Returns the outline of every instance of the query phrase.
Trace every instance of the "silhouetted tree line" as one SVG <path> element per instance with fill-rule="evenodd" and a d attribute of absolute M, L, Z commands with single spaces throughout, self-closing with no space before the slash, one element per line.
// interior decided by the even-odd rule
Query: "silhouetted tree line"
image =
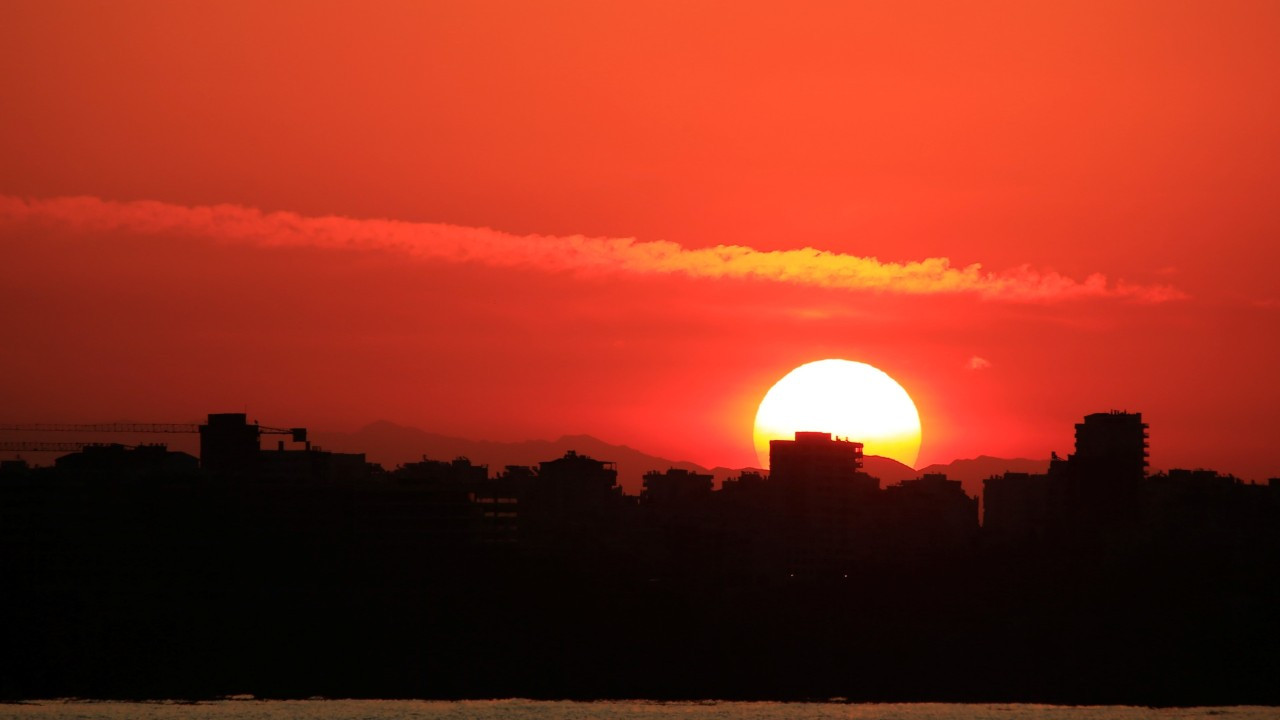
<path fill-rule="evenodd" d="M 810 432 L 773 444 L 770 476 L 748 472 L 714 490 L 711 476 L 674 469 L 647 473 L 640 496 L 623 494 L 613 464 L 573 453 L 529 467 L 508 467 L 495 474 L 464 459 L 410 463 L 388 471 L 353 454 L 264 449 L 242 415 L 212 416 L 202 431 L 202 461 L 158 446 L 96 446 L 58 459 L 53 468 L 0 465 L 0 696 L 203 697 L 246 692 L 264 696 L 467 697 L 605 697 L 905 700 L 1174 704 L 1273 703 L 1280 701 L 1280 561 L 1280 485 L 1251 485 L 1205 470 L 1146 475 L 1146 427 L 1135 414 L 1091 414 L 1077 429 L 1076 452 L 1043 475 L 1007 475 L 987 480 L 984 523 L 958 483 L 934 474 L 885 488 L 861 470 L 861 445 Z"/>

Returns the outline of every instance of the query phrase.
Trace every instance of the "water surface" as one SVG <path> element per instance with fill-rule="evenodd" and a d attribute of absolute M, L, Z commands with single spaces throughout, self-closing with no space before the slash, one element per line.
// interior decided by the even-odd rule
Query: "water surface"
<path fill-rule="evenodd" d="M 613 701 L 591 702 L 508 700 L 472 701 L 313 700 L 292 701 L 231 699 L 200 703 L 162 702 L 107 702 L 72 700 L 45 701 L 0 705 L 0 718 L 79 720 L 529 720 L 985 720 L 1135 720 L 1151 718 L 1159 720 L 1189 719 L 1274 720 L 1280 717 L 1280 708 L 1241 706 L 1230 707 L 1157 709 L 1119 706 L 1075 707 L 1023 704 L 891 704 Z"/>

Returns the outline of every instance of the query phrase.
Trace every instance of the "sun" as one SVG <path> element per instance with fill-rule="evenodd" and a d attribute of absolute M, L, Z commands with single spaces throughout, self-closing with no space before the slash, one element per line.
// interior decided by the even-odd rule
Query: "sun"
<path fill-rule="evenodd" d="M 916 406 L 904 388 L 886 373 L 868 364 L 840 359 L 827 359 L 801 365 L 776 382 L 762 400 L 756 415 L 754 433 L 756 452 L 762 467 L 768 467 L 769 441 L 775 439 L 791 439 L 797 431 L 829 432 L 838 437 L 864 443 L 864 454 L 888 457 L 914 468 L 921 442 L 921 426 Z"/>

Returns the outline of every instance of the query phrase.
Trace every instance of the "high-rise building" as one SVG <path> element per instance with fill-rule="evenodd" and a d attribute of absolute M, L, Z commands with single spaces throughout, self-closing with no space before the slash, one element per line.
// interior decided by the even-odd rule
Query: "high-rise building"
<path fill-rule="evenodd" d="M 1107 413 L 1096 413 L 1085 416 L 1084 422 L 1075 425 L 1076 451 L 1069 461 L 1074 471 L 1091 475 L 1129 479 L 1143 478 L 1146 474 L 1148 451 L 1148 425 L 1142 422 L 1141 413 L 1113 411 Z"/>
<path fill-rule="evenodd" d="M 879 480 L 862 472 L 863 443 L 833 437 L 825 432 L 796 432 L 794 440 L 771 440 L 770 445 L 770 483 L 773 487 L 780 559 L 788 572 L 810 575 L 843 572 L 860 551 L 867 550 Z"/>
<path fill-rule="evenodd" d="M 808 486 L 822 487 L 840 483 L 853 483 L 862 467 L 863 444 L 833 437 L 829 432 L 796 432 L 793 440 L 770 440 L 770 474 L 775 481 L 786 483 L 802 483 Z"/>

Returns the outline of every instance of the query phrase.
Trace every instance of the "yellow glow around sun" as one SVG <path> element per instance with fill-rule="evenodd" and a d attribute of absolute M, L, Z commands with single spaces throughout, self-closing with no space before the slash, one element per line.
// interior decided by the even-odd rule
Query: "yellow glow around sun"
<path fill-rule="evenodd" d="M 886 373 L 868 364 L 838 359 L 827 359 L 806 364 L 794 369 L 775 384 L 764 397 L 756 415 L 754 435 L 757 454 L 761 466 L 768 466 L 769 441 L 775 439 L 792 439 L 797 431 L 829 432 L 838 437 L 864 443 L 864 454 L 888 457 L 913 467 L 917 459 L 921 441 L 921 428 L 918 411 L 907 392 Z"/>

